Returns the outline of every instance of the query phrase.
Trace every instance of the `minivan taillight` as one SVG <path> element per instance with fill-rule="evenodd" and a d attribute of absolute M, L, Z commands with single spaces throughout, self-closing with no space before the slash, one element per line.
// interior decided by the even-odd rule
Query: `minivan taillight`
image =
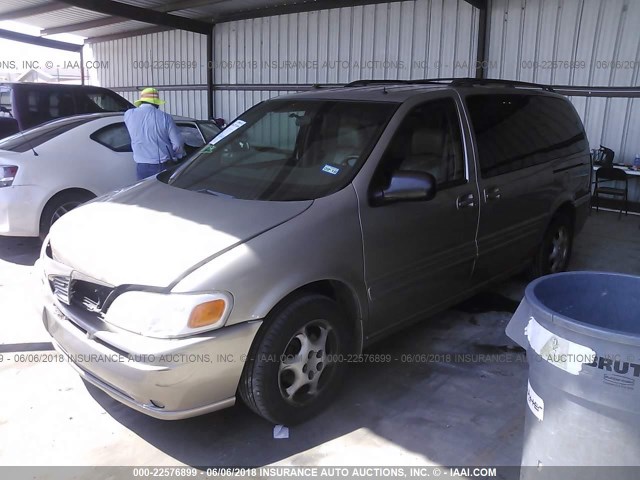
<path fill-rule="evenodd" d="M 18 170 L 18 166 L 6 165 L 0 165 L 0 187 L 6 187 L 12 185 Z"/>

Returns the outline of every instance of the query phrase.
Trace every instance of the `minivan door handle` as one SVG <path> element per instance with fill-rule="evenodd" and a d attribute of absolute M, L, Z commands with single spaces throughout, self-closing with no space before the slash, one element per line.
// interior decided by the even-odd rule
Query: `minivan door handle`
<path fill-rule="evenodd" d="M 465 194 L 458 197 L 456 203 L 458 209 L 474 207 L 475 205 L 475 198 L 473 194 L 471 193 L 467 193 L 469 194 Z"/>
<path fill-rule="evenodd" d="M 484 196 L 485 202 L 493 201 L 498 200 L 501 198 L 501 193 L 499 188 L 497 187 L 491 187 L 493 188 L 485 189 L 484 192 Z"/>

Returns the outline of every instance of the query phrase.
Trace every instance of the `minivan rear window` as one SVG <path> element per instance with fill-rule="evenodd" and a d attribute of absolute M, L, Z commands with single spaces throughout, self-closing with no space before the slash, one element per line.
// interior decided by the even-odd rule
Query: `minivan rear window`
<path fill-rule="evenodd" d="M 0 140 L 0 150 L 10 151 L 14 152 L 21 153 L 36 147 L 72 129 L 85 123 L 91 119 L 88 118 L 71 118 L 55 120 L 43 125 L 38 126 L 15 134 Z"/>
<path fill-rule="evenodd" d="M 543 95 L 511 94 L 495 95 L 472 95 L 466 99 L 478 147 L 482 178 L 488 178 L 573 155 L 588 150 L 587 142 L 582 122 L 569 102 L 561 98 Z"/>

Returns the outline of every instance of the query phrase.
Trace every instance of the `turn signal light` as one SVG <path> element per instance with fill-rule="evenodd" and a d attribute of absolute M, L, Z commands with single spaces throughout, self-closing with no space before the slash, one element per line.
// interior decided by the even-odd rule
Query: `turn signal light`
<path fill-rule="evenodd" d="M 193 328 L 198 328 L 214 324 L 222 318 L 225 311 L 226 305 L 225 301 L 221 299 L 217 299 L 197 305 L 191 312 L 188 322 L 188 327 Z"/>

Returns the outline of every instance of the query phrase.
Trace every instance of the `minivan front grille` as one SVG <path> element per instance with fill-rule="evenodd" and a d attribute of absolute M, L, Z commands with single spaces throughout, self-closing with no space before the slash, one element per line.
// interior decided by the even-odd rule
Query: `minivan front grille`
<path fill-rule="evenodd" d="M 87 281 L 81 280 L 73 280 L 73 289 L 71 297 L 71 302 L 77 306 L 91 312 L 100 312 L 108 296 L 113 290 L 113 288 Z"/>
<path fill-rule="evenodd" d="M 113 291 L 112 287 L 89 281 L 76 279 L 69 276 L 61 275 L 51 275 L 49 279 L 52 291 L 59 301 L 67 305 L 73 305 L 90 312 L 95 313 L 100 312 L 109 294 Z"/>
<path fill-rule="evenodd" d="M 70 285 L 71 281 L 69 276 L 59 275 L 55 275 L 50 278 L 50 284 L 53 292 L 56 297 L 63 303 L 70 306 L 70 302 L 71 292 Z"/>

